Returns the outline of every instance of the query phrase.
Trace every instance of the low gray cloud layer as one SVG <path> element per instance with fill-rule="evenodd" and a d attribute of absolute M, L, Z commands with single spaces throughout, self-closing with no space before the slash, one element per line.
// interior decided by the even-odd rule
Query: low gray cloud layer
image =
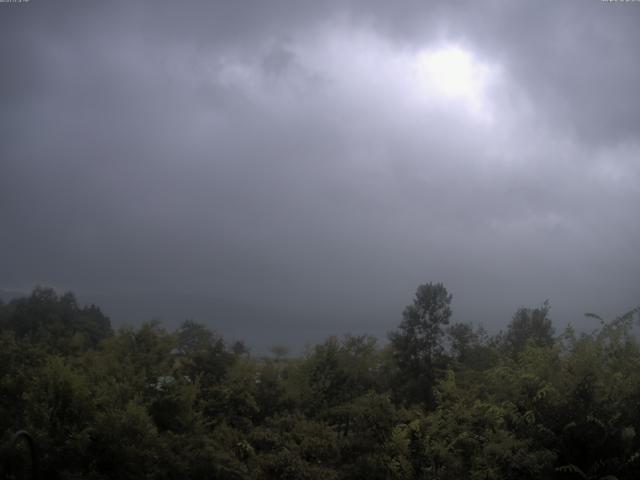
<path fill-rule="evenodd" d="M 539 2 L 299 2 L 45 2 L 34 0 L 24 4 L 0 4 L 0 129 L 0 289 L 28 289 L 37 282 L 75 290 L 81 298 L 100 302 L 118 323 L 160 316 L 171 322 L 191 316 L 257 345 L 318 339 L 331 332 L 385 332 L 396 325 L 418 282 L 442 280 L 453 293 L 455 317 L 501 328 L 515 308 L 550 299 L 556 320 L 586 326 L 580 314 L 591 309 L 612 316 L 640 303 L 640 224 L 637 211 L 640 200 L 640 64 L 636 50 L 640 37 L 640 3 L 591 1 Z"/>

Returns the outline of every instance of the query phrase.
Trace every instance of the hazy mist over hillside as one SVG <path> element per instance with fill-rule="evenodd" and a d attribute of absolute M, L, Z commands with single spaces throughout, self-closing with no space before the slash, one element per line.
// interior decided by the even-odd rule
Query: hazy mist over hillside
<path fill-rule="evenodd" d="M 442 281 L 453 295 L 453 319 L 484 324 L 490 331 L 502 328 L 519 306 L 536 306 L 549 299 L 555 324 L 592 328 L 582 313 L 593 310 L 609 318 L 640 304 L 640 60 L 640 3 L 588 1 L 485 2 L 365 1 L 203 1 L 105 2 L 32 0 L 24 3 L 0 3 L 0 290 L 25 293 L 38 284 L 75 292 L 81 302 L 97 302 L 117 325 L 160 317 L 172 326 L 189 317 L 258 348 L 278 343 L 300 344 L 351 331 L 383 335 L 398 323 L 418 284 Z"/>

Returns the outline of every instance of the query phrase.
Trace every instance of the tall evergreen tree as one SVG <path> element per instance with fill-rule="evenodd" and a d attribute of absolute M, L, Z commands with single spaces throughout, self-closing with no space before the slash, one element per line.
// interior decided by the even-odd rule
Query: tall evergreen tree
<path fill-rule="evenodd" d="M 442 340 L 444 332 L 444 326 L 448 324 L 452 313 L 450 306 L 452 297 L 442 283 L 427 283 L 418 287 L 412 304 L 406 307 L 403 313 L 403 319 L 397 331 L 393 332 L 389 335 L 395 358 L 408 391 L 409 399 L 424 402 L 427 406 L 432 407 L 434 403 L 433 388 L 435 380 L 436 367 L 443 351 Z"/>

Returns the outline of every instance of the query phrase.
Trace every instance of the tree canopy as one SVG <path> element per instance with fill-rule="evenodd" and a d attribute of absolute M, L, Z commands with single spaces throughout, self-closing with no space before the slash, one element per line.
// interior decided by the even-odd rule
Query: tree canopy
<path fill-rule="evenodd" d="M 518 310 L 505 330 L 492 335 L 470 323 L 450 324 L 452 297 L 441 283 L 422 284 L 386 344 L 370 335 L 331 337 L 298 356 L 276 347 L 269 356 L 253 356 L 241 342 L 230 342 L 203 324 L 188 320 L 171 332 L 155 321 L 115 330 L 97 306 L 80 307 L 74 296 L 39 287 L 28 297 L 0 304 L 0 454 L 7 458 L 10 434 L 25 427 L 35 438 L 41 453 L 43 479 L 112 479 L 392 479 L 636 479 L 640 474 L 640 346 L 634 332 L 635 311 L 606 322 L 593 332 L 576 333 L 571 327 L 556 336 L 547 304 Z"/>

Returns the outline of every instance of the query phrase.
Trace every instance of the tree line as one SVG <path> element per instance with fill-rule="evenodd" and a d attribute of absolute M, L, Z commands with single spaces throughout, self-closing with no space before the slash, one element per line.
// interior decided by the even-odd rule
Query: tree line
<path fill-rule="evenodd" d="M 11 433 L 26 428 L 39 446 L 44 478 L 61 479 L 357 479 L 635 479 L 640 477 L 640 345 L 633 332 L 635 310 L 608 322 L 598 317 L 601 326 L 592 332 L 577 333 L 570 327 L 555 333 L 548 304 L 517 310 L 505 330 L 493 335 L 470 323 L 452 323 L 451 295 L 441 283 L 420 284 L 413 300 L 403 311 L 401 321 L 383 345 L 370 335 L 334 337 L 309 348 L 303 356 L 287 357 L 285 349 L 275 349 L 273 356 L 253 356 L 242 342 L 229 342 L 205 326 L 190 319 L 171 332 L 155 321 L 115 330 L 98 306 L 80 306 L 72 293 L 60 295 L 48 288 L 36 288 L 29 296 L 0 304 L 0 451 L 6 458 Z"/>

